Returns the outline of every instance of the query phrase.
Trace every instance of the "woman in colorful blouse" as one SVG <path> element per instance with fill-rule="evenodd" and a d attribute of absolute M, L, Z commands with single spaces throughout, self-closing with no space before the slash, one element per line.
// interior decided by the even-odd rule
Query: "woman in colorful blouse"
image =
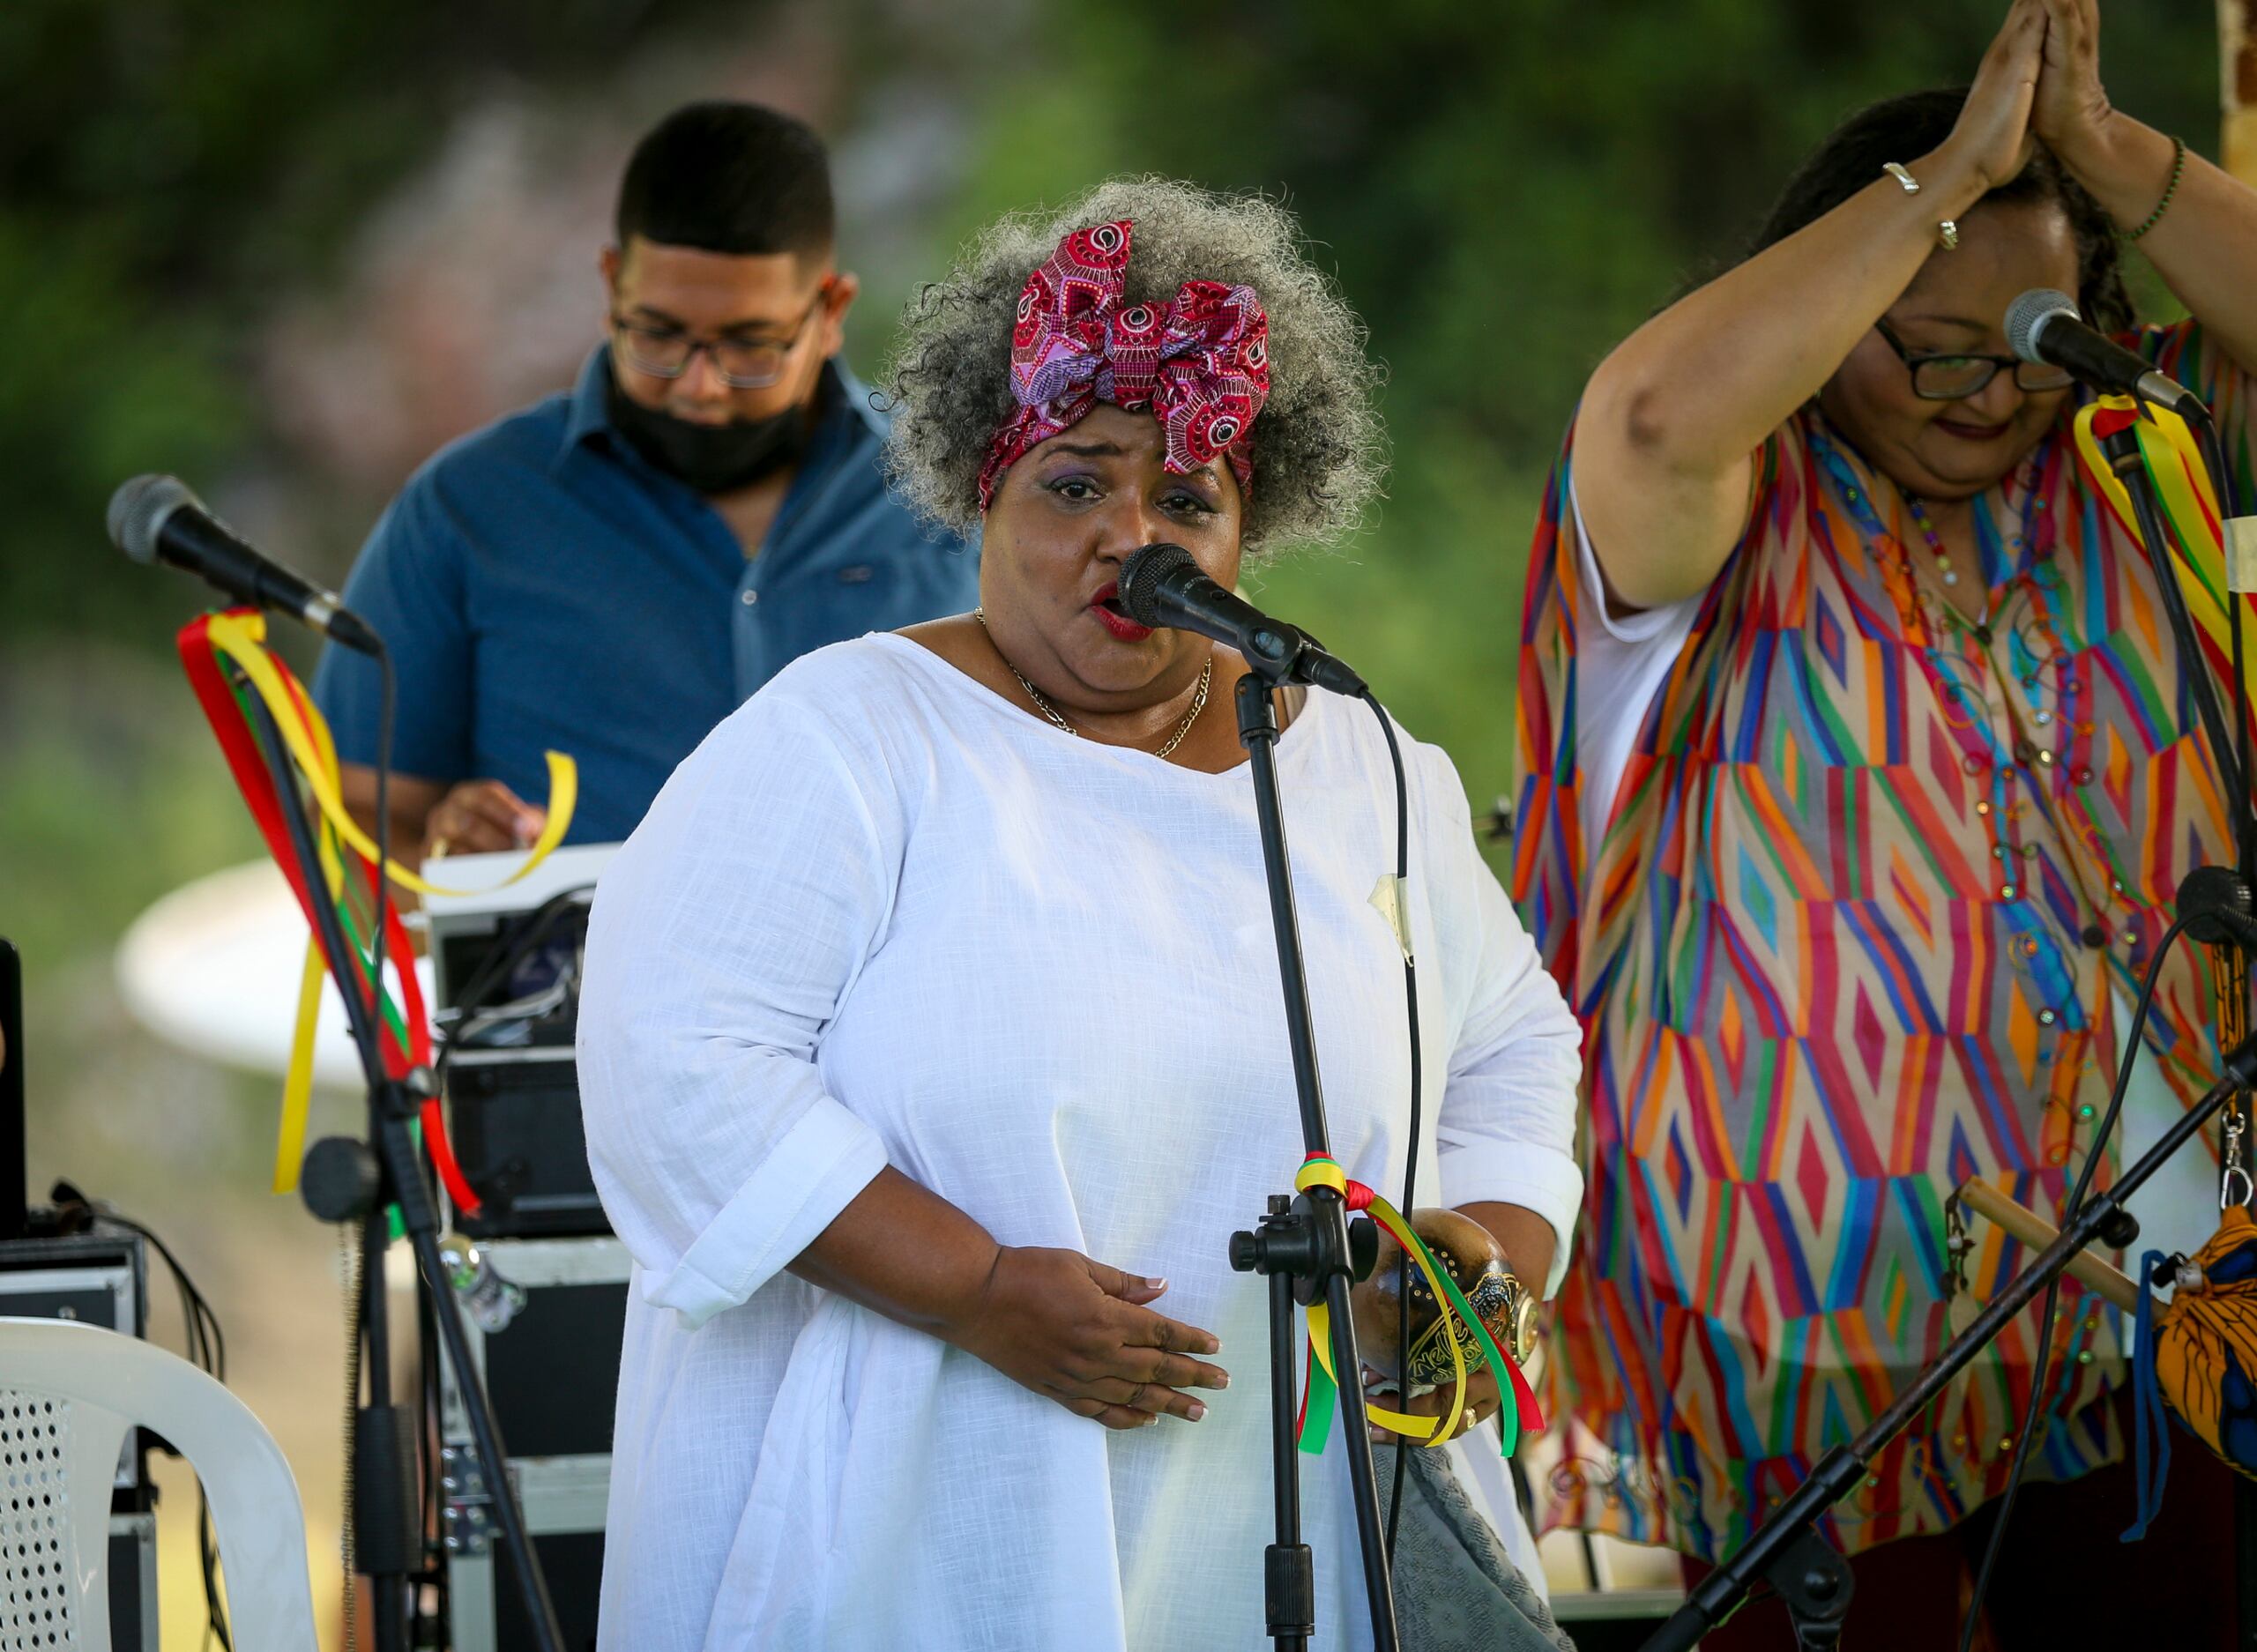
<path fill-rule="evenodd" d="M 1526 612 L 1520 729 L 1526 775 L 1515 894 L 1586 1029 L 1588 1221 L 1561 1306 L 1553 1378 L 1572 1432 L 1553 1519 L 1721 1559 L 1832 1446 L 1859 1430 L 1949 1339 L 1945 1199 L 1970 1174 L 2049 1207 L 2082 1162 L 2126 1051 L 2130 1005 L 2189 867 L 2231 861 L 2223 799 L 2142 551 L 2077 457 L 2071 421 L 2087 392 L 2007 354 L 2001 317 L 2024 289 L 2057 287 L 2212 405 L 2245 497 L 2251 487 L 2250 376 L 2257 358 L 2257 194 L 2111 106 L 2098 79 L 2095 0 L 2016 0 L 1971 89 L 1896 98 L 1849 120 L 1791 181 L 1754 257 L 1654 317 L 1613 352 L 1590 381 L 1536 540 Z M 2215 1463 L 2182 1464 L 2166 1516 L 2202 1530 L 2121 1550 L 2134 1501 L 2119 1459 L 2126 1330 L 2089 1298 L 2068 1296 L 2056 1328 L 2052 1423 L 2032 1445 L 2033 1491 L 1991 1601 L 2000 1647 L 2023 1646 L 2055 1609 L 2104 1644 L 2226 1644 L 2225 1523 L 2187 1519 Z M 2032 1402 L 2034 1310 L 1884 1459 L 1828 1534 L 1858 1559 L 1864 1608 L 1908 1646 L 1952 1645 L 1965 1576 Z M 2215 1077 L 2214 1003 L 2204 963 L 2184 947 L 2167 960 L 2111 1170 Z M 2217 1209 L 2216 1162 L 2192 1151 L 2134 1207 L 2166 1251 L 2207 1238 Z M 2134 331 L 2116 257 L 2129 234 L 2194 319 Z M 1978 1299 L 2012 1270 L 1993 1244 L 1970 1271 Z M 1769 1644 L 1753 1610 L 1706 1645 Z M 2173 1601 L 2188 1601 L 2202 1631 L 2154 1638 Z M 2124 1584 L 2141 1567 L 2179 1580 L 2162 1596 Z M 2106 1639 L 2115 1612 L 2135 1613 L 2143 1639 Z M 2063 1587 L 2081 1565 L 2104 1588 Z"/>

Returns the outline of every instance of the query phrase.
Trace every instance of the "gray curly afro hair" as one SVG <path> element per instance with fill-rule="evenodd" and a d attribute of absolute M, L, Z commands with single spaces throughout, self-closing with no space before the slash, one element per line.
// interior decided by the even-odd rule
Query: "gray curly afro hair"
<path fill-rule="evenodd" d="M 1303 254 L 1298 223 L 1281 205 L 1256 195 L 1218 195 L 1181 182 L 1149 176 L 1108 180 L 1061 208 L 1011 214 L 971 241 L 948 278 L 925 287 L 906 309 L 884 379 L 894 414 L 885 466 L 890 484 L 925 517 L 951 529 L 971 530 L 980 518 L 977 480 L 994 432 L 1016 408 L 1008 377 L 1018 297 L 1029 275 L 1071 230 L 1109 220 L 1134 220 L 1126 301 L 1168 301 L 1188 279 L 1251 286 L 1268 312 L 1271 391 L 1250 433 L 1255 469 L 1241 543 L 1248 551 L 1336 542 L 1354 532 L 1382 487 L 1384 438 L 1373 398 L 1382 374 L 1364 355 L 1365 328 L 1330 280 Z"/>

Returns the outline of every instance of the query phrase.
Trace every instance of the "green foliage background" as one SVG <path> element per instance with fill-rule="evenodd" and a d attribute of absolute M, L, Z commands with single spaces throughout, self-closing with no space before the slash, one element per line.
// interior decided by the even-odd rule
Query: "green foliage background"
<path fill-rule="evenodd" d="M 915 257 L 872 269 L 853 352 L 866 369 L 882 354 L 889 309 L 993 212 L 1065 197 L 1108 172 L 1153 170 L 1285 194 L 1370 324 L 1395 449 L 1390 498 L 1370 533 L 1344 554 L 1288 558 L 1261 575 L 1270 598 L 1359 663 L 1415 730 L 1452 751 L 1479 809 L 1508 786 L 1521 563 L 1546 466 L 1584 376 L 1609 345 L 1682 284 L 1731 257 L 1799 154 L 1849 108 L 1896 89 L 1965 78 L 2003 11 L 1998 0 L 1903 0 L 1882 9 L 1791 0 L 1401 1 L 1258 0 L 1236 5 L 844 3 L 816 7 L 646 0 L 13 0 L 0 8 L 0 922 L 51 962 L 99 953 L 141 903 L 190 874 L 255 852 L 165 657 L 169 630 L 193 601 L 178 579 L 131 568 L 102 539 L 101 509 L 118 480 L 145 468 L 208 479 L 250 459 L 291 463 L 250 370 L 247 339 L 282 296 L 335 281 L 356 225 L 435 152 L 451 117 L 503 86 L 605 100 L 620 63 L 652 47 L 699 39 L 756 51 L 765 29 L 816 31 L 846 67 L 841 138 L 922 84 L 970 110 L 972 159 L 956 186 L 921 205 Z M 2217 71 L 2212 8 L 2201 0 L 2107 0 L 2104 67 L 2118 103 L 2208 150 L 2215 142 Z M 313 561 L 333 564 L 367 525 L 354 514 Z"/>
<path fill-rule="evenodd" d="M 1733 255 L 1799 155 L 1850 108 L 1896 90 L 1968 78 L 2006 0 L 1241 0 L 1063 4 L 1061 0 L 0 0 L 0 928 L 26 956 L 32 1191 L 64 1174 L 166 1233 L 227 1319 L 232 1380 L 287 1448 L 317 1529 L 338 1507 L 336 1284 L 325 1240 L 294 1204 L 264 1191 L 278 1082 L 195 1062 L 134 1024 L 111 975 L 118 936 L 157 896 L 260 850 L 169 651 L 172 630 L 201 600 L 182 576 L 130 565 L 102 532 L 110 490 L 137 472 L 173 471 L 212 497 L 284 495 L 276 554 L 334 580 L 382 503 L 367 480 L 331 474 L 270 392 L 277 316 L 314 313 L 355 346 L 396 335 L 352 331 L 360 259 L 492 110 L 536 108 L 547 133 L 633 131 L 675 100 L 781 83 L 836 141 L 842 178 L 893 179 L 897 197 L 847 216 L 846 259 L 867 283 L 849 334 L 856 367 L 875 369 L 899 303 L 995 212 L 1065 198 L 1108 173 L 1153 171 L 1285 196 L 1370 326 L 1394 448 L 1390 496 L 1366 536 L 1341 553 L 1284 557 L 1255 576 L 1268 599 L 1352 659 L 1412 728 L 1453 754 L 1479 815 L 1508 785 L 1522 564 L 1546 470 L 1585 376 L 1608 346 L 1682 286 Z M 2212 151 L 2218 77 L 2211 0 L 2104 0 L 2107 84 L 2119 105 Z M 201 1633 L 192 1525 L 160 1521 L 168 1645 Z M 421 244 L 440 284 L 500 249 L 545 245 L 491 203 L 459 247 Z M 314 1132 L 354 1126 L 352 1099 L 324 1095 Z M 279 627 L 302 671 L 311 650 Z"/>

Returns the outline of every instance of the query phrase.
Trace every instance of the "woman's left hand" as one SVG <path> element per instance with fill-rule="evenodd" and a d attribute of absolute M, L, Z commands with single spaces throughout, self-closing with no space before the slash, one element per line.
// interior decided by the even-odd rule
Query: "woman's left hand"
<path fill-rule="evenodd" d="M 2030 117 L 2033 129 L 2051 150 L 2075 167 L 2074 156 L 2088 153 L 2101 142 L 2113 111 L 2098 71 L 2098 0 L 2043 0 L 2047 19 L 2041 68 Z"/>
<path fill-rule="evenodd" d="M 1448 1384 L 1439 1386 L 1425 1395 L 1406 1400 L 1389 1388 L 1375 1392 L 1373 1385 L 1384 1380 L 1367 1366 L 1365 1372 L 1367 1403 L 1411 1415 L 1435 1418 L 1438 1424 L 1449 1414 L 1452 1389 Z M 1469 1374 L 1466 1384 L 1466 1397 L 1451 1439 L 1461 1438 L 1472 1428 L 1497 1415 L 1501 1403 L 1497 1379 L 1485 1366 Z M 1374 1444 L 1390 1444 L 1405 1437 L 1373 1425 L 1368 1431 Z"/>

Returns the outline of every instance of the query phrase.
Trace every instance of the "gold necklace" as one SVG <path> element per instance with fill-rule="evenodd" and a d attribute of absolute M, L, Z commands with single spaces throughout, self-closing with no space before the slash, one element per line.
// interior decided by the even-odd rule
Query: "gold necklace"
<path fill-rule="evenodd" d="M 1013 677 L 1039 711 L 1053 725 L 1078 738 L 1082 734 L 994 644 L 982 607 L 975 608 L 973 614 Z M 1162 759 L 1168 757 L 1187 736 L 1208 701 L 1212 669 L 1211 651 L 1203 667 L 1189 711 L 1166 742 L 1151 755 Z"/>

